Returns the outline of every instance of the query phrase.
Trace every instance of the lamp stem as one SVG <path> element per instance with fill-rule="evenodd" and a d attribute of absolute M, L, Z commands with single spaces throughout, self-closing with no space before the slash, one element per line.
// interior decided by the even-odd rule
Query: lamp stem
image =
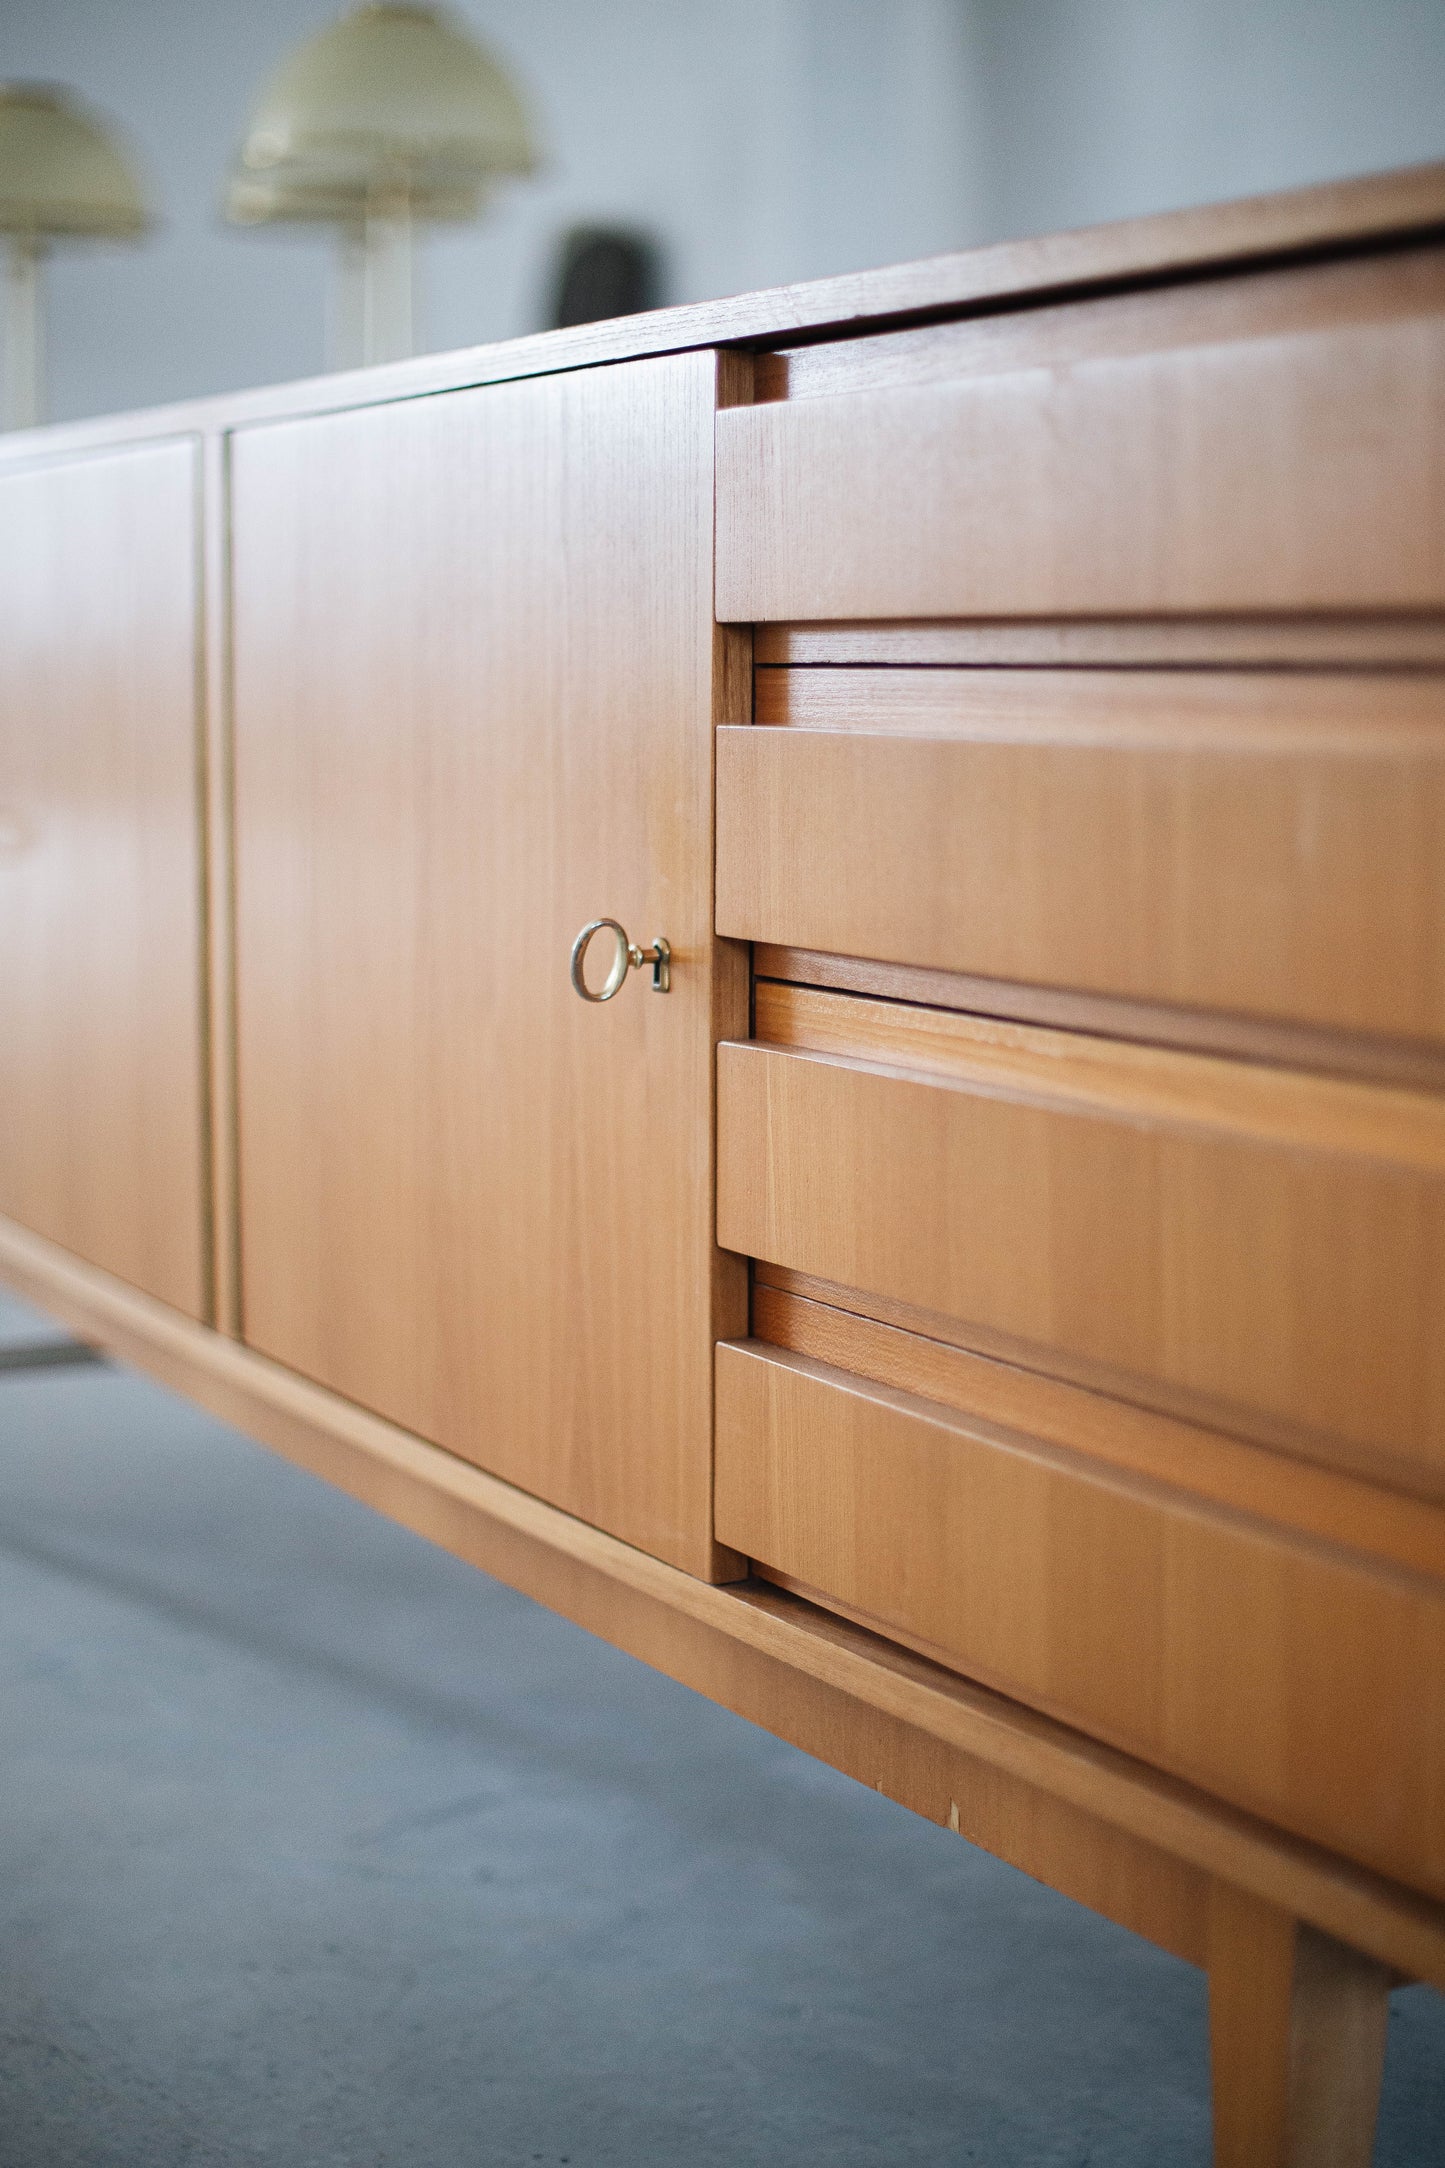
<path fill-rule="evenodd" d="M 363 295 L 363 361 L 370 363 L 406 358 L 414 352 L 415 284 L 414 224 L 409 196 L 391 197 L 368 211 L 365 229 Z"/>
<path fill-rule="evenodd" d="M 13 236 L 8 253 L 8 273 L 6 282 L 5 425 L 9 430 L 32 426 L 42 419 L 43 321 L 41 298 L 41 268 L 43 245 L 36 235 Z"/>
<path fill-rule="evenodd" d="M 365 361 L 365 334 L 367 275 L 366 221 L 341 224 L 327 316 L 326 357 L 329 370 L 355 369 Z"/>

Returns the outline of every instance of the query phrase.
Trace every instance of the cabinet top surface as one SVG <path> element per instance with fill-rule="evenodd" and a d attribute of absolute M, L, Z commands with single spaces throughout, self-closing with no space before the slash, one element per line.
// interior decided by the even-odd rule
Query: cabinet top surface
<path fill-rule="evenodd" d="M 1445 232 L 1445 161 L 1218 205 L 1170 212 L 1059 234 L 999 243 L 916 262 L 852 273 L 353 371 L 15 433 L 0 440 L 0 468 L 34 458 L 168 434 L 213 431 L 708 345 L 759 347 L 830 335 L 835 336 L 1117 286 L 1153 283 L 1193 272 L 1324 254 Z"/>

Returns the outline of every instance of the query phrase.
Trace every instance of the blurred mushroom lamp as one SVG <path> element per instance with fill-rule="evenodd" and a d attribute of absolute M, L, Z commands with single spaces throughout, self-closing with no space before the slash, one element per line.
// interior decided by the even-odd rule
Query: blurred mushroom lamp
<path fill-rule="evenodd" d="M 52 241 L 71 239 L 136 237 L 152 224 L 135 169 L 103 121 L 61 87 L 46 84 L 0 83 L 0 234 L 8 238 L 5 319 L 4 419 L 7 427 L 23 427 L 42 420 L 44 404 L 43 258 Z"/>
<path fill-rule="evenodd" d="M 399 358 L 416 351 L 415 230 L 419 222 L 475 220 L 500 180 L 533 172 L 538 160 L 526 111 L 506 73 L 468 30 L 434 7 L 385 0 L 358 8 L 303 44 L 284 62 L 261 96 L 231 177 L 226 206 L 228 218 L 239 224 L 324 223 L 340 228 L 341 249 L 331 360 L 341 366 Z"/>

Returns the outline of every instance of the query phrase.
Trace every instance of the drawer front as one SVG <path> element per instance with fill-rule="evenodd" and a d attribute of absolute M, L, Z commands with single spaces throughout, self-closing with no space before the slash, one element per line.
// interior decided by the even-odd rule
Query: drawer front
<path fill-rule="evenodd" d="M 1404 677 L 826 668 L 758 672 L 758 727 L 722 729 L 718 744 L 717 926 L 723 935 L 960 973 L 1419 1039 L 1445 1037 L 1445 679 Z"/>
<path fill-rule="evenodd" d="M 719 1051 L 719 1242 L 761 1260 L 930 1314 L 928 1330 L 1321 1459 L 1341 1461 L 1437 1496 L 1445 1486 L 1445 1104 L 1430 1095 L 1361 1085 L 792 988 L 759 985 L 756 1031 L 771 1044 L 724 1044 Z"/>
<path fill-rule="evenodd" d="M 798 1583 L 932 1650 L 965 1671 L 1320 1842 L 1437 1895 L 1445 1892 L 1445 1587 L 1240 1515 L 1224 1514 L 1170 1488 L 1099 1472 L 1087 1460 L 753 1341 L 719 1346 L 717 1373 L 717 1521 L 719 1537 Z"/>
<path fill-rule="evenodd" d="M 768 401 L 718 414 L 718 617 L 743 621 L 1439 609 L 1445 602 L 1445 500 L 1437 484 L 1445 425 L 1445 328 L 1437 268 L 1397 273 L 1398 292 L 1372 273 L 1378 312 L 1326 271 L 1294 284 L 1282 315 L 1269 282 L 1235 281 L 1163 304 L 1154 350 L 1107 352 L 1094 329 L 1130 303 L 1098 301 L 1072 337 L 1038 339 L 1038 364 L 1029 367 L 1026 329 L 992 373 L 975 359 L 973 326 L 955 327 L 969 373 L 925 382 L 876 383 L 858 352 L 858 389 Z"/>

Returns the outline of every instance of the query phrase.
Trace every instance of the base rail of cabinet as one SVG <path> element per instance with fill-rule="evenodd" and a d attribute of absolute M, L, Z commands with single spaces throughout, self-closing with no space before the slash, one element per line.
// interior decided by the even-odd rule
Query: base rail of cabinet
<path fill-rule="evenodd" d="M 14 1224 L 0 1219 L 0 1279 L 60 1319 L 82 1339 L 157 1379 L 293 1461 L 659 1670 L 1209 1972 L 1217 2162 L 1230 2168 L 1344 2168 L 1370 2159 L 1389 1985 L 1423 1978 L 1445 1991 L 1445 1906 L 1325 1853 L 763 1581 L 711 1586 L 584 1524 L 141 1294 Z"/>

